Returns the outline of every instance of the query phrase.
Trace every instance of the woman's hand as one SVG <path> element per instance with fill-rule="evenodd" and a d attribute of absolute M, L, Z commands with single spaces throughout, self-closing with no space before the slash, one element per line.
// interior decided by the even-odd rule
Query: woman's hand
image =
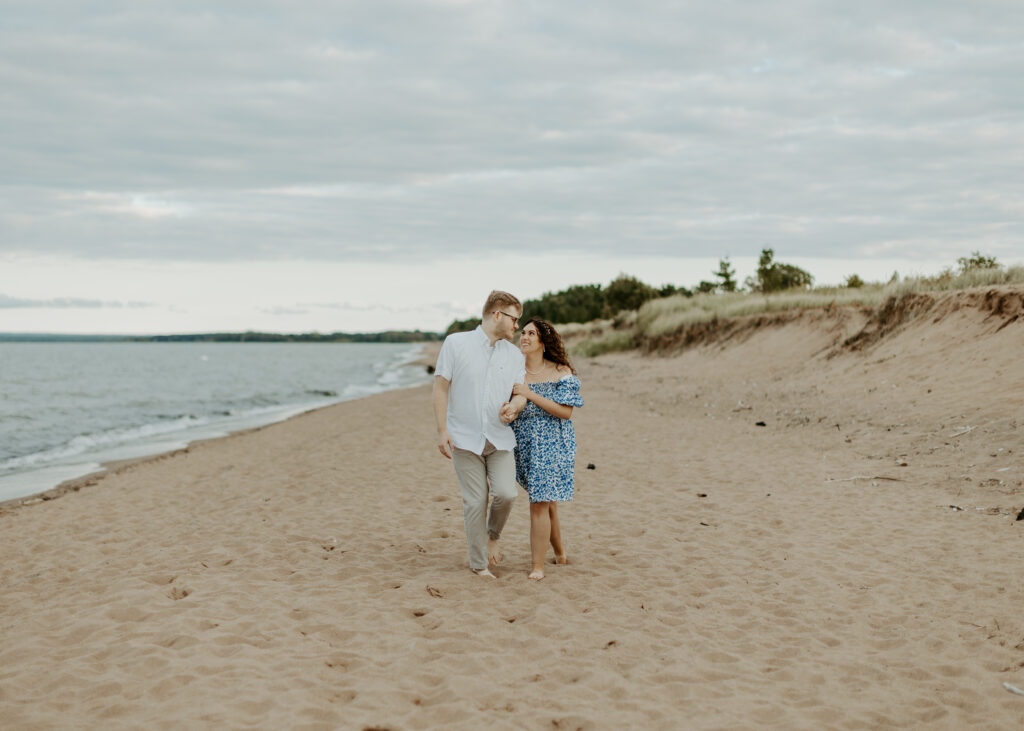
<path fill-rule="evenodd" d="M 500 409 L 499 414 L 499 419 L 503 422 L 501 423 L 509 424 L 517 418 L 518 412 L 516 408 L 509 402 L 505 402 Z"/>
<path fill-rule="evenodd" d="M 529 400 L 533 393 L 527 384 L 523 383 L 517 383 L 513 385 L 513 390 L 512 392 L 514 396 L 522 396 Z"/>

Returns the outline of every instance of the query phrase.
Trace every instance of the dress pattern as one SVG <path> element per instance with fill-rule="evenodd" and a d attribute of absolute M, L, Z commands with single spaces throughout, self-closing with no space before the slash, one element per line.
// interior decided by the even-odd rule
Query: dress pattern
<path fill-rule="evenodd" d="M 574 492 L 574 470 L 576 447 L 574 428 L 571 420 L 556 418 L 529 400 L 518 418 L 511 423 L 517 443 L 514 451 L 517 481 L 527 492 L 531 503 L 553 501 L 572 501 Z M 557 381 L 530 383 L 529 388 L 537 394 L 561 404 L 577 407 L 584 406 L 580 392 L 580 379 L 574 375 L 567 375 Z"/>

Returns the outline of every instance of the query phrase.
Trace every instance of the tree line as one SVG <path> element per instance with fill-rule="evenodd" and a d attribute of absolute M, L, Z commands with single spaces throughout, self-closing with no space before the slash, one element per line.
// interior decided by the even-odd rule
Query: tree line
<path fill-rule="evenodd" d="M 635 310 L 651 299 L 679 295 L 691 297 L 699 293 L 730 292 L 742 291 L 728 256 L 719 260 L 719 269 L 713 273 L 714 280 L 702 281 L 694 288 L 666 284 L 656 288 L 631 275 L 621 274 L 605 286 L 598 284 L 575 285 L 561 291 L 544 293 L 540 298 L 523 301 L 522 323 L 536 317 L 555 323 L 583 322 L 612 317 L 625 310 Z M 745 280 L 744 286 L 751 291 L 770 292 L 812 285 L 813 276 L 793 265 L 775 262 L 773 249 L 763 249 L 756 275 Z M 445 334 L 473 329 L 480 323 L 480 317 L 452 321 Z"/>

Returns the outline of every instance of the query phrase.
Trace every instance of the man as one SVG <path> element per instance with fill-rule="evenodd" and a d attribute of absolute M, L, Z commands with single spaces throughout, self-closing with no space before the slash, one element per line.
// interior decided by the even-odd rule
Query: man
<path fill-rule="evenodd" d="M 506 292 L 492 290 L 483 308 L 481 325 L 471 332 L 454 333 L 445 339 L 436 363 L 433 396 L 439 451 L 452 461 L 461 490 L 470 569 L 478 575 L 494 578 L 488 567 L 501 561 L 497 545 L 516 496 L 514 455 L 515 437 L 507 422 L 514 418 L 505 406 L 510 399 L 513 384 L 525 380 L 525 360 L 519 349 L 510 342 L 518 326 L 522 310 L 520 300 Z M 488 485 L 492 503 L 488 514 Z"/>

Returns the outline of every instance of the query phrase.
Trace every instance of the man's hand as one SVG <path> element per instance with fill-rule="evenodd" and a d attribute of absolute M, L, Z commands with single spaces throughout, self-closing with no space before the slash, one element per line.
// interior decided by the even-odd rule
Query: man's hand
<path fill-rule="evenodd" d="M 438 433 L 438 447 L 441 454 L 448 459 L 452 459 L 452 451 L 454 447 L 453 443 L 447 430 L 444 430 Z"/>
<path fill-rule="evenodd" d="M 500 409 L 499 414 L 499 418 L 503 423 L 508 424 L 515 420 L 518 415 L 518 410 L 509 402 L 505 402 Z"/>
<path fill-rule="evenodd" d="M 436 374 L 433 386 L 433 407 L 438 437 L 438 449 L 444 457 L 451 461 L 454 447 L 446 425 L 446 417 L 450 386 L 450 381 L 442 376 Z"/>

